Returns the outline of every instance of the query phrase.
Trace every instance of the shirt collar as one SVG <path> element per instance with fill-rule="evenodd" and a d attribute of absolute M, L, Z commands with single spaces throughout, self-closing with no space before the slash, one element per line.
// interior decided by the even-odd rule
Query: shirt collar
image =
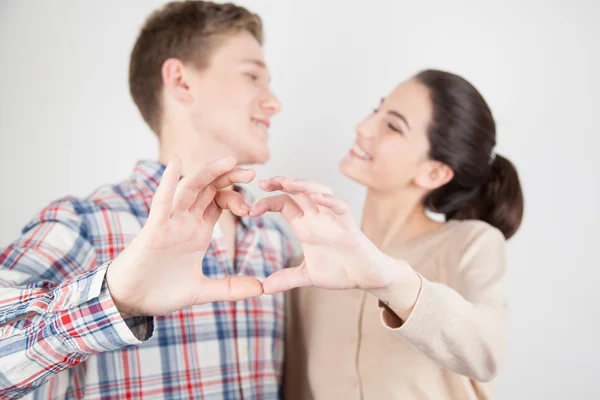
<path fill-rule="evenodd" d="M 166 167 L 166 166 L 157 161 L 149 160 L 140 160 L 136 165 L 132 175 L 132 179 L 143 186 L 143 188 L 147 189 L 151 192 L 152 196 L 156 191 Z"/>

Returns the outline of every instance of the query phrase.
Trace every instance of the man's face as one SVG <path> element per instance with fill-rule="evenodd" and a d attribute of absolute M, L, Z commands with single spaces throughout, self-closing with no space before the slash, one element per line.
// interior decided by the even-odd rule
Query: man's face
<path fill-rule="evenodd" d="M 194 100 L 190 107 L 192 123 L 196 132 L 207 135 L 209 140 L 214 141 L 237 157 L 239 164 L 265 163 L 270 157 L 268 146 L 268 131 L 272 116 L 280 110 L 280 103 L 269 88 L 270 76 L 264 60 L 261 44 L 248 32 L 242 32 L 225 39 L 221 45 L 214 49 L 208 67 L 188 74 L 189 91 Z"/>

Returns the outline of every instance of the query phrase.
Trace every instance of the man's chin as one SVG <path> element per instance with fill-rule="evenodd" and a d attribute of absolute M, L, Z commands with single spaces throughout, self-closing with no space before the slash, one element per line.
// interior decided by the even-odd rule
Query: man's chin
<path fill-rule="evenodd" d="M 270 152 L 268 148 L 264 148 L 259 150 L 246 152 L 243 156 L 238 157 L 238 165 L 264 164 L 269 161 L 271 156 Z"/>

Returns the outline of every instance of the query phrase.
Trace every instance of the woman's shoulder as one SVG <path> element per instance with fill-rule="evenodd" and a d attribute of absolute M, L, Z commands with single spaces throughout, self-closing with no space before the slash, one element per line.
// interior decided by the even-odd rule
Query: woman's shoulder
<path fill-rule="evenodd" d="M 466 220 L 451 220 L 447 222 L 449 235 L 456 239 L 467 243 L 472 240 L 481 240 L 481 238 L 495 241 L 504 242 L 505 240 L 503 233 L 499 229 L 484 221 L 472 219 Z"/>
<path fill-rule="evenodd" d="M 470 220 L 449 220 L 436 230 L 428 234 L 409 243 L 405 247 L 429 251 L 432 249 L 448 248 L 460 252 L 482 243 L 494 243 L 501 246 L 505 243 L 505 238 L 500 230 L 488 223 L 480 220 Z"/>
<path fill-rule="evenodd" d="M 505 250 L 505 240 L 503 234 L 495 227 L 483 221 L 477 220 L 448 220 L 436 230 L 424 236 L 398 247 L 384 249 L 385 253 L 389 256 L 407 261 L 414 266 L 425 266 L 437 263 L 442 259 L 446 263 L 458 265 L 470 258 L 475 254 L 502 254 Z"/>
<path fill-rule="evenodd" d="M 502 232 L 497 228 L 486 222 L 479 220 L 453 220 L 446 223 L 452 224 L 449 230 L 448 240 L 455 241 L 454 246 L 458 251 L 462 262 L 467 263 L 475 259 L 481 260 L 489 258 L 501 262 L 504 260 L 506 251 L 506 240 Z"/>

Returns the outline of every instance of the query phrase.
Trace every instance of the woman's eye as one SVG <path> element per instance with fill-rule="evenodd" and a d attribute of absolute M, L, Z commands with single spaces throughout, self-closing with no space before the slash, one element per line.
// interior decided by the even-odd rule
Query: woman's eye
<path fill-rule="evenodd" d="M 388 123 L 388 127 L 392 130 L 398 133 L 402 134 L 402 131 L 398 128 L 393 125 L 394 124 Z"/>

